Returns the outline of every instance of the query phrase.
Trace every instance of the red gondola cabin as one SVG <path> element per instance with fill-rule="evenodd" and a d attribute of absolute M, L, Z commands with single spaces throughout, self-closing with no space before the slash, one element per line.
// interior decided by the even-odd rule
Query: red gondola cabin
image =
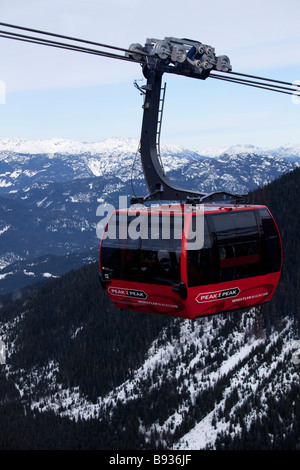
<path fill-rule="evenodd" d="M 103 234 L 100 247 L 100 279 L 114 305 L 119 308 L 193 319 L 199 316 L 216 314 L 249 307 L 270 301 L 275 291 L 280 278 L 282 263 L 282 250 L 280 236 L 275 222 L 269 210 L 264 206 L 217 205 L 185 206 L 178 204 L 173 206 L 144 207 L 113 212 Z"/>

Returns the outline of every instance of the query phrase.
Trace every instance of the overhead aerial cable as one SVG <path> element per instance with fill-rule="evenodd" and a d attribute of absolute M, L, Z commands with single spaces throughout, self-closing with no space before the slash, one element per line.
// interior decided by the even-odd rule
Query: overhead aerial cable
<path fill-rule="evenodd" d="M 16 29 L 45 35 L 59 38 L 77 42 L 80 42 L 100 47 L 105 47 L 105 48 L 117 50 L 123 52 L 131 52 L 127 49 L 119 47 L 93 41 L 78 38 L 70 36 L 63 35 L 46 31 L 15 25 L 0 22 L 0 26 Z"/>
<path fill-rule="evenodd" d="M 300 88 L 298 86 L 291 83 L 287 83 L 291 87 L 284 87 L 272 83 L 268 83 L 237 78 L 229 76 L 229 77 L 214 74 L 210 74 L 210 78 L 218 79 L 221 80 L 242 85 L 268 90 L 290 95 L 296 94 L 298 88 L 298 93 L 300 92 Z M 289 88 L 294 87 L 296 88 Z M 268 79 L 263 79 L 266 80 Z"/>
<path fill-rule="evenodd" d="M 299 96 L 300 92 L 299 84 L 231 71 L 232 70 L 228 56 L 216 56 L 212 47 L 193 40 L 168 37 L 163 40 L 148 39 L 144 47 L 140 44 L 136 43 L 127 48 L 120 47 L 89 40 L 11 24 L 0 22 L 0 26 L 4 28 L 0 30 L 0 37 L 15 40 L 95 55 L 131 62 L 138 62 L 145 67 L 159 69 L 163 72 L 173 73 L 202 79 L 211 78 L 238 84 L 286 94 Z M 109 52 L 102 49 L 97 49 L 80 45 L 78 43 L 94 46 L 125 53 L 122 55 L 115 52 Z M 70 41 L 63 42 L 42 37 L 40 35 Z M 15 33 L 15 29 L 28 33 L 34 33 L 34 35 Z M 209 73 L 214 69 L 218 74 Z"/>
<path fill-rule="evenodd" d="M 78 46 L 74 44 L 70 44 L 37 37 L 8 32 L 0 30 L 0 37 L 17 40 L 19 41 L 37 44 L 49 46 L 57 48 L 70 50 L 72 51 L 79 52 L 96 55 L 123 60 L 125 61 L 136 62 L 135 60 L 131 58 L 126 56 L 90 48 L 87 48 L 82 46 Z"/>

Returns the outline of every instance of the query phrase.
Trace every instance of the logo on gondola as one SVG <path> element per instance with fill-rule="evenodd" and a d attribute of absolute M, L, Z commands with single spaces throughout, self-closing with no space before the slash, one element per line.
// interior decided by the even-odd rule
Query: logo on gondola
<path fill-rule="evenodd" d="M 220 291 L 208 292 L 199 294 L 196 298 L 196 301 L 199 303 L 215 301 L 222 300 L 232 297 L 236 297 L 240 292 L 239 288 L 233 288 Z"/>
<path fill-rule="evenodd" d="M 117 296 L 128 297 L 140 299 L 145 299 L 147 298 L 147 294 L 143 291 L 132 289 L 123 288 L 119 287 L 109 287 L 108 290 L 112 295 Z"/>

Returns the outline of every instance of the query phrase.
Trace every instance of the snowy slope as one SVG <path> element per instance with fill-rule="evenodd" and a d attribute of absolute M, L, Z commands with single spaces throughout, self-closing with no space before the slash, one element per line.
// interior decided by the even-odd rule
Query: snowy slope
<path fill-rule="evenodd" d="M 219 438 L 226 436 L 241 436 L 242 430 L 249 429 L 258 420 L 269 419 L 271 398 L 279 401 L 294 387 L 298 387 L 299 373 L 291 362 L 292 338 L 292 319 L 285 317 L 279 330 L 274 329 L 268 334 L 259 328 L 259 310 L 252 309 L 247 313 L 200 319 L 193 323 L 186 320 L 170 321 L 150 347 L 142 366 L 131 372 L 131 377 L 94 402 L 81 393 L 79 387 L 65 387 L 59 380 L 60 360 L 51 360 L 43 367 L 34 367 L 24 373 L 12 370 L 8 375 L 14 382 L 23 403 L 42 413 L 51 411 L 60 416 L 75 420 L 105 419 L 110 415 L 112 422 L 121 405 L 124 414 L 142 401 L 151 408 L 151 423 L 142 413 L 139 417 L 140 431 L 146 447 L 156 435 L 156 444 L 169 449 L 188 450 L 215 449 Z M 14 326 L 21 323 L 29 312 L 25 312 L 22 318 L 17 318 L 12 322 L 2 324 L 0 334 L 8 345 L 9 355 L 13 355 Z M 165 386 L 174 388 L 174 403 L 165 403 L 163 395 Z M 73 341 L 85 326 L 74 324 Z M 290 427 L 294 417 L 290 416 Z M 275 440 L 276 435 L 268 437 Z"/>

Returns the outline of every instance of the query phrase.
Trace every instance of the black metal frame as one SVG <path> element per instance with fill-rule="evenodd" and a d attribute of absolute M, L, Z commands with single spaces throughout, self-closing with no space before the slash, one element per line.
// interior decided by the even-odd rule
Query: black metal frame
<path fill-rule="evenodd" d="M 166 176 L 164 172 L 158 156 L 156 140 L 162 79 L 164 71 L 170 72 L 170 66 L 165 64 L 159 59 L 149 60 L 143 67 L 143 73 L 147 80 L 147 84 L 141 88 L 145 91 L 144 108 L 143 115 L 140 146 L 141 160 L 145 178 L 150 194 L 141 198 L 133 198 L 131 203 L 150 201 L 178 201 L 190 203 L 218 202 L 235 204 L 245 202 L 245 195 L 235 195 L 222 191 L 205 194 L 184 189 L 176 185 Z M 172 72 L 174 73 L 187 75 L 193 78 L 206 79 L 209 75 L 209 70 L 204 70 L 201 74 L 187 73 L 186 68 L 184 71 L 180 69 Z"/>

